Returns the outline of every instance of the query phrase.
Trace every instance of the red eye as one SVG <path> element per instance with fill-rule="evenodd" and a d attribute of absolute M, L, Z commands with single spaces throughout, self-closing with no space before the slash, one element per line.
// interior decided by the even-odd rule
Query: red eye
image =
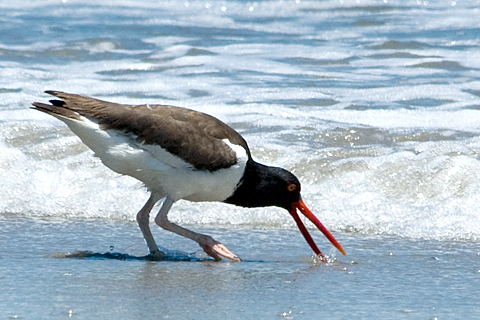
<path fill-rule="evenodd" d="M 287 190 L 290 192 L 292 192 L 296 190 L 297 190 L 297 185 L 293 183 L 292 183 L 287 186 Z"/>

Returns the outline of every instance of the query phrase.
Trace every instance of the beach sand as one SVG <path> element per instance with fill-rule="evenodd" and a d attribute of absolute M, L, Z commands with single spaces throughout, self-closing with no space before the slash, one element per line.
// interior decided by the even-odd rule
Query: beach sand
<path fill-rule="evenodd" d="M 66 220 L 55 218 L 26 218 L 3 214 L 0 218 L 0 285 L 2 289 L 0 304 L 3 318 L 36 319 L 243 319 L 344 319 L 348 318 L 363 319 L 474 319 L 480 312 L 478 285 L 480 278 L 480 257 L 478 248 L 473 242 L 415 241 L 395 237 L 335 234 L 346 250 L 347 256 L 338 255 L 328 242 L 316 231 L 313 236 L 332 262 L 327 264 L 316 263 L 298 230 L 269 228 L 189 226 L 199 231 L 213 235 L 245 260 L 239 263 L 205 261 L 193 259 L 189 262 L 181 261 L 149 261 L 145 259 L 146 249 L 140 232 L 135 222 L 96 220 Z M 183 251 L 185 256 L 202 257 L 195 243 L 154 227 L 154 234 L 160 244 L 171 250 Z"/>

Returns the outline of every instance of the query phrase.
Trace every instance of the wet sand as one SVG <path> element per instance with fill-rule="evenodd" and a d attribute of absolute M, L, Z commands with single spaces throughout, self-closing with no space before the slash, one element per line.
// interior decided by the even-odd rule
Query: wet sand
<path fill-rule="evenodd" d="M 236 319 L 317 319 L 321 318 L 392 319 L 472 319 L 480 313 L 478 290 L 480 278 L 480 257 L 478 247 L 468 242 L 415 241 L 392 237 L 334 234 L 346 249 L 348 256 L 338 256 L 317 231 L 313 236 L 332 261 L 328 264 L 316 263 L 310 255 L 310 249 L 296 229 L 234 227 L 190 226 L 201 232 L 213 235 L 245 260 L 239 263 L 203 261 L 194 243 L 163 231 L 154 229 L 155 236 L 161 244 L 186 256 L 195 257 L 190 261 L 149 261 L 145 259 L 146 249 L 136 223 L 123 221 L 43 219 L 1 215 L 0 284 L 2 288 L 0 307 L 5 318 L 38 319 Z"/>

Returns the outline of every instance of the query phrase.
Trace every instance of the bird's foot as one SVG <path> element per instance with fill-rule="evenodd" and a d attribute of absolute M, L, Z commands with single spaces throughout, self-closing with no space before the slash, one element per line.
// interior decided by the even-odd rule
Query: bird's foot
<path fill-rule="evenodd" d="M 152 251 L 151 250 L 149 255 L 147 255 L 148 260 L 157 261 L 165 259 L 165 253 L 157 249 L 158 250 Z"/>
<path fill-rule="evenodd" d="M 208 255 L 214 258 L 216 262 L 220 261 L 222 257 L 233 260 L 235 262 L 239 262 L 242 260 L 238 256 L 234 254 L 229 250 L 222 244 L 211 237 L 206 235 L 199 236 L 198 242 L 200 246 Z"/>

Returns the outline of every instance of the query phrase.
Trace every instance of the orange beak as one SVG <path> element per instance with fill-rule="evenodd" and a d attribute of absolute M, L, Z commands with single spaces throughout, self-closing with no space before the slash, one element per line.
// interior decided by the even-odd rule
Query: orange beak
<path fill-rule="evenodd" d="M 327 262 L 327 260 L 318 248 L 302 221 L 297 213 L 296 208 L 317 227 L 337 249 L 344 255 L 346 254 L 344 250 L 341 246 L 333 236 L 318 219 L 306 206 L 301 198 L 300 200 L 292 204 L 292 209 L 289 211 L 307 242 L 315 253 L 318 256 L 323 260 L 321 261 Z"/>

